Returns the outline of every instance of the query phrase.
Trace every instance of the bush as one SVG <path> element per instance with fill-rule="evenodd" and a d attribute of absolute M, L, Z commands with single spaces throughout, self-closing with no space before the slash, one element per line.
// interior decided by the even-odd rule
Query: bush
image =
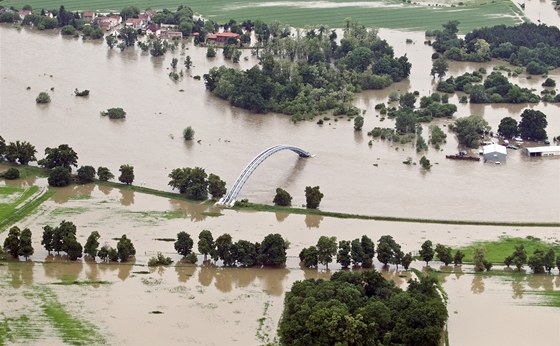
<path fill-rule="evenodd" d="M 110 108 L 103 112 L 101 112 L 102 117 L 103 116 L 107 116 L 111 119 L 122 119 L 126 117 L 126 112 L 121 108 Z"/>
<path fill-rule="evenodd" d="M 273 200 L 273 203 L 278 206 L 290 206 L 291 204 L 292 198 L 290 194 L 286 191 L 280 188 L 276 188 L 276 194 Z"/>
<path fill-rule="evenodd" d="M 189 264 L 196 264 L 197 260 L 197 256 L 194 252 L 190 252 L 185 258 L 185 262 Z"/>
<path fill-rule="evenodd" d="M 68 186 L 69 185 L 71 181 L 71 177 L 70 172 L 67 168 L 59 166 L 60 167 L 55 167 L 50 173 L 48 179 L 48 184 L 51 186 L 57 187 L 61 187 Z"/>
<path fill-rule="evenodd" d="M 40 92 L 36 99 L 36 103 L 41 104 L 50 103 L 51 101 L 49 94 L 46 92 Z"/>
<path fill-rule="evenodd" d="M 207 52 L 206 54 L 207 58 L 212 58 L 216 56 L 216 51 L 214 47 L 210 46 L 209 48 L 208 46 Z"/>
<path fill-rule="evenodd" d="M 76 96 L 88 96 L 90 91 L 86 89 L 82 91 L 80 91 L 76 88 L 74 92 Z"/>
<path fill-rule="evenodd" d="M 150 258 L 148 262 L 148 266 L 162 266 L 169 265 L 174 262 L 173 261 L 170 257 L 165 257 L 161 252 L 157 252 L 157 256 L 153 257 Z"/>
<path fill-rule="evenodd" d="M 189 126 L 183 130 L 183 138 L 186 140 L 192 140 L 194 137 L 195 132 L 193 128 L 190 126 Z"/>
<path fill-rule="evenodd" d="M 76 29 L 71 25 L 65 25 L 61 30 L 61 34 L 64 35 L 72 35 L 76 34 Z"/>
<path fill-rule="evenodd" d="M 547 78 L 542 84 L 543 87 L 554 87 L 556 86 L 556 82 L 552 79 L 551 78 Z"/>
<path fill-rule="evenodd" d="M 423 168 L 427 170 L 429 170 L 431 166 L 429 159 L 428 159 L 424 156 L 422 156 L 421 160 L 420 158 L 420 163 Z"/>
<path fill-rule="evenodd" d="M 12 167 L 5 172 L 1 175 L 0 176 L 8 180 L 12 180 L 19 179 L 20 175 L 19 169 Z"/>
<path fill-rule="evenodd" d="M 96 171 L 95 170 L 92 166 L 81 166 L 77 171 L 77 178 L 80 184 L 92 183 L 95 178 Z"/>

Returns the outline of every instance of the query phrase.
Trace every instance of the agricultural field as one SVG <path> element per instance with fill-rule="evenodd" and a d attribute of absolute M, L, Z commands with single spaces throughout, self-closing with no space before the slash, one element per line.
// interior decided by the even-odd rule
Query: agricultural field
<path fill-rule="evenodd" d="M 136 0 L 113 1 L 107 0 L 89 0 L 85 1 L 71 0 L 9 0 L 2 2 L 2 6 L 20 8 L 27 3 L 35 9 L 58 9 L 61 3 L 69 10 L 96 10 L 104 12 L 117 12 L 126 6 L 134 5 L 142 9 L 161 9 L 165 8 L 174 9 L 179 5 L 186 4 L 197 13 L 220 22 L 225 22 L 232 18 L 240 21 L 248 19 L 254 20 L 258 19 L 268 22 L 275 20 L 298 27 L 321 25 L 332 27 L 342 27 L 344 18 L 350 17 L 369 27 L 397 28 L 420 31 L 438 29 L 448 20 L 457 20 L 461 22 L 460 28 L 464 33 L 480 27 L 501 24 L 511 25 L 524 21 L 523 12 L 510 0 L 423 1 L 383 0 L 364 1 L 344 0 L 299 1 L 255 1 L 247 0 L 231 1 L 221 0 L 213 1 L 193 0 L 189 1 L 173 0 L 158 0 L 154 1 Z"/>

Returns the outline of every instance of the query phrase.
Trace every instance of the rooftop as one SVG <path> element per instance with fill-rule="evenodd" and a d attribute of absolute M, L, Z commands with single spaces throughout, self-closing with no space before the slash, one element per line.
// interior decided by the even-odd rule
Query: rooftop
<path fill-rule="evenodd" d="M 533 153 L 544 152 L 542 153 L 549 152 L 560 152 L 560 146 L 542 146 L 538 147 L 527 147 L 526 150 L 529 153 Z"/>
<path fill-rule="evenodd" d="M 507 155 L 507 152 L 506 147 L 495 143 L 493 143 L 483 147 L 483 154 L 486 154 L 496 152 L 501 153 Z"/>

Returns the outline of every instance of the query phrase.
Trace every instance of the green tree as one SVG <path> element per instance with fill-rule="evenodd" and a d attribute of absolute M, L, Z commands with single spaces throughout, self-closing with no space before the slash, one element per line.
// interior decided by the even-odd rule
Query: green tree
<path fill-rule="evenodd" d="M 172 58 L 172 60 L 170 64 L 170 66 L 174 69 L 176 69 L 178 61 L 178 59 L 176 58 Z"/>
<path fill-rule="evenodd" d="M 215 242 L 216 246 L 215 259 L 220 259 L 226 267 L 232 266 L 236 263 L 232 252 L 233 244 L 231 235 L 226 233 L 218 237 Z"/>
<path fill-rule="evenodd" d="M 430 125 L 429 130 L 430 128 L 430 136 L 429 143 L 433 145 L 438 149 L 439 149 L 440 144 L 445 143 L 447 136 L 447 134 L 443 132 L 441 128 L 437 125 Z"/>
<path fill-rule="evenodd" d="M 188 184 L 185 193 L 187 198 L 195 200 L 206 200 L 208 196 L 208 184 L 207 175 L 204 169 L 200 167 L 196 167 L 191 170 L 188 179 Z"/>
<path fill-rule="evenodd" d="M 389 263 L 395 263 L 395 253 L 400 250 L 400 247 L 390 235 L 385 235 L 380 237 L 378 241 L 377 250 L 377 259 L 386 266 Z"/>
<path fill-rule="evenodd" d="M 134 167 L 127 164 L 123 164 L 125 165 L 121 165 L 119 171 L 121 174 L 118 179 L 119 181 L 128 185 L 132 184 L 134 180 Z"/>
<path fill-rule="evenodd" d="M 82 257 L 82 253 L 83 249 L 81 244 L 79 243 L 75 237 L 69 237 L 64 240 L 67 255 L 69 260 L 74 261 Z"/>
<path fill-rule="evenodd" d="M 316 209 L 318 208 L 321 201 L 324 196 L 324 194 L 320 192 L 320 190 L 319 186 L 312 187 L 308 185 L 305 189 L 306 203 L 306 208 L 311 209 Z"/>
<path fill-rule="evenodd" d="M 19 254 L 20 244 L 20 235 L 21 233 L 20 229 L 16 226 L 14 226 L 10 228 L 7 238 L 4 241 L 3 247 L 5 252 L 9 253 L 11 256 L 17 259 Z"/>
<path fill-rule="evenodd" d="M 432 243 L 430 240 L 426 240 L 421 246 L 421 248 L 419 252 L 420 257 L 425 261 L 427 266 L 429 266 L 429 261 L 433 260 L 434 255 L 434 251 L 432 247 Z"/>
<path fill-rule="evenodd" d="M 490 127 L 485 119 L 478 115 L 473 115 L 457 119 L 449 128 L 456 133 L 459 143 L 471 148 L 477 148 L 479 145 L 479 139 L 481 135 L 485 132 L 490 130 Z"/>
<path fill-rule="evenodd" d="M 106 244 L 101 247 L 101 248 L 98 252 L 98 257 L 102 260 L 100 261 L 104 262 L 108 259 L 110 247 Z"/>
<path fill-rule="evenodd" d="M 199 252 L 204 255 L 204 262 L 208 261 L 207 260 L 207 256 L 209 253 L 212 257 L 215 247 L 214 240 L 212 234 L 209 230 L 204 230 L 199 233 L 198 250 Z"/>
<path fill-rule="evenodd" d="M 351 242 L 351 254 L 353 266 L 356 267 L 360 266 L 366 257 L 366 255 L 360 241 L 360 239 L 356 239 Z"/>
<path fill-rule="evenodd" d="M 70 172 L 66 168 L 59 166 L 60 167 L 55 167 L 49 174 L 48 181 L 49 186 L 60 187 L 68 186 L 71 182 L 71 177 Z"/>
<path fill-rule="evenodd" d="M 54 230 L 51 226 L 47 225 L 43 227 L 43 230 L 42 239 L 41 243 L 48 252 L 49 255 L 51 251 L 53 251 L 53 240 Z"/>
<path fill-rule="evenodd" d="M 514 137 L 517 136 L 518 132 L 518 125 L 516 120 L 510 117 L 505 117 L 501 119 L 498 129 L 498 133 L 499 135 L 509 139 Z"/>
<path fill-rule="evenodd" d="M 437 74 L 438 79 L 442 79 L 447 73 L 448 69 L 448 64 L 447 60 L 443 57 L 440 57 L 433 62 L 433 65 L 430 73 L 434 78 Z"/>
<path fill-rule="evenodd" d="M 431 167 L 431 163 L 429 159 L 428 159 L 424 156 L 422 156 L 419 162 L 423 169 L 429 170 Z"/>
<path fill-rule="evenodd" d="M 20 177 L 20 172 L 17 168 L 13 167 L 9 167 L 4 173 L 0 174 L 0 178 L 3 178 L 7 180 L 12 180 L 19 179 Z"/>
<path fill-rule="evenodd" d="M 103 116 L 107 116 L 111 119 L 123 119 L 126 117 L 126 113 L 123 109 L 119 107 L 114 107 L 116 108 L 110 108 L 105 111 L 101 112 L 102 117 Z"/>
<path fill-rule="evenodd" d="M 124 46 L 127 47 L 134 46 L 135 43 L 137 39 L 137 32 L 134 28 L 127 26 L 126 26 L 121 30 L 120 35 L 123 40 Z"/>
<path fill-rule="evenodd" d="M 185 257 L 191 253 L 194 242 L 190 235 L 187 233 L 183 231 L 182 231 L 177 234 L 177 240 L 174 244 L 174 247 L 177 252 L 184 257 Z"/>
<path fill-rule="evenodd" d="M 475 249 L 473 257 L 474 269 L 476 272 L 480 272 L 485 270 L 489 271 L 491 269 L 492 265 L 491 263 L 487 261 L 485 255 L 485 250 L 480 247 Z"/>
<path fill-rule="evenodd" d="M 551 247 L 546 253 L 544 256 L 544 267 L 549 274 L 554 267 L 555 263 L 554 262 L 555 256 L 555 252 Z"/>
<path fill-rule="evenodd" d="M 276 233 L 277 234 L 270 234 L 265 237 L 259 248 L 258 262 L 264 266 L 278 266 L 285 265 L 286 261 L 286 250 L 288 247 L 288 243 L 283 239 L 281 235 Z"/>
<path fill-rule="evenodd" d="M 94 181 L 96 172 L 94 167 L 90 166 L 81 166 L 77 171 L 77 178 L 79 183 L 82 184 L 90 183 Z"/>
<path fill-rule="evenodd" d="M 118 40 L 115 36 L 111 35 L 108 35 L 105 37 L 107 45 L 110 49 L 112 49 L 117 45 L 118 41 Z"/>
<path fill-rule="evenodd" d="M 152 42 L 152 43 L 150 51 L 150 54 L 155 57 L 161 56 L 165 54 L 167 51 L 167 47 L 165 43 L 161 39 L 157 38 Z"/>
<path fill-rule="evenodd" d="M 52 169 L 56 167 L 63 167 L 70 171 L 72 170 L 71 166 L 77 167 L 78 156 L 76 152 L 70 147 L 66 144 L 62 144 L 55 148 L 51 148 L 47 147 L 45 150 L 45 159 L 39 160 L 38 164 L 48 169 Z"/>
<path fill-rule="evenodd" d="M 0 161 L 3 160 L 3 157 L 5 153 L 6 149 L 6 144 L 4 139 L 1 135 L 0 138 Z"/>
<path fill-rule="evenodd" d="M 122 263 L 128 261 L 129 257 L 136 255 L 136 251 L 133 244 L 131 240 L 126 237 L 127 236 L 123 234 L 121 238 L 119 240 L 117 244 L 117 247 L 118 257 Z"/>
<path fill-rule="evenodd" d="M 402 94 L 399 99 L 399 104 L 402 108 L 411 110 L 415 108 L 416 97 L 414 93 L 408 92 L 403 94 Z"/>
<path fill-rule="evenodd" d="M 527 262 L 527 255 L 523 245 L 517 245 L 519 246 L 515 246 L 515 249 L 511 257 L 512 257 L 513 262 L 512 262 L 516 267 L 519 272 Z"/>
<path fill-rule="evenodd" d="M 354 118 L 354 130 L 357 131 L 361 131 L 364 124 L 364 118 L 361 116 L 356 116 L 358 117 Z"/>
<path fill-rule="evenodd" d="M 532 269 L 535 274 L 539 274 L 544 273 L 545 269 L 544 267 L 545 261 L 545 252 L 541 249 L 536 248 L 532 256 L 529 257 L 527 262 L 528 266 Z"/>
<path fill-rule="evenodd" d="M 107 181 L 114 178 L 114 176 L 107 167 L 105 167 L 100 166 L 97 170 L 97 175 L 100 181 Z"/>
<path fill-rule="evenodd" d="M 364 234 L 361 238 L 361 243 L 363 251 L 364 249 L 365 256 L 362 265 L 363 268 L 371 268 L 373 264 L 373 259 L 375 255 L 375 245 L 373 241 L 368 237 Z"/>
<path fill-rule="evenodd" d="M 225 181 L 221 180 L 219 176 L 211 173 L 208 176 L 208 191 L 212 196 L 213 199 L 218 199 L 222 197 L 226 194 L 227 190 L 226 189 L 226 185 Z"/>
<path fill-rule="evenodd" d="M 190 126 L 189 126 L 183 130 L 183 137 L 185 140 L 189 140 L 189 141 L 193 139 L 194 137 L 195 132 L 193 128 Z"/>
<path fill-rule="evenodd" d="M 35 155 L 37 152 L 34 146 L 29 143 L 25 141 L 21 142 L 19 141 L 14 142 L 10 142 L 5 148 L 5 153 L 4 155 L 6 160 L 12 163 L 18 162 L 23 165 L 27 165 L 29 162 L 36 161 Z"/>
<path fill-rule="evenodd" d="M 542 112 L 538 110 L 529 109 L 525 109 L 521 115 L 521 120 L 518 126 L 518 130 L 522 138 L 526 139 L 530 139 L 536 141 L 543 140 L 547 138 L 546 130 L 547 124 L 546 115 Z"/>
<path fill-rule="evenodd" d="M 300 252 L 299 257 L 301 262 L 303 262 L 304 267 L 309 268 L 316 268 L 318 265 L 318 255 L 317 248 L 314 246 L 310 246 L 309 248 L 305 248 Z"/>
<path fill-rule="evenodd" d="M 413 133 L 416 131 L 418 122 L 417 117 L 415 113 L 409 110 L 401 110 L 397 112 L 395 120 L 395 128 L 398 133 L 402 134 L 409 133 Z"/>
<path fill-rule="evenodd" d="M 98 252 L 99 243 L 98 241 L 100 237 L 99 233 L 96 231 L 92 231 L 86 241 L 86 243 L 84 247 L 84 253 L 88 255 L 94 260 Z"/>
<path fill-rule="evenodd" d="M 328 263 L 332 262 L 332 258 L 337 254 L 337 242 L 336 237 L 321 236 L 318 241 L 316 246 L 318 253 L 318 259 L 319 263 L 325 265 L 328 271 Z"/>
<path fill-rule="evenodd" d="M 351 253 L 350 255 L 351 249 L 351 245 L 350 241 L 344 240 L 343 240 L 339 242 L 339 246 L 337 256 L 337 263 L 340 263 L 343 269 L 347 269 L 351 263 L 352 262 Z"/>
<path fill-rule="evenodd" d="M 37 97 L 36 99 L 36 103 L 40 104 L 44 104 L 52 102 L 51 101 L 51 99 L 48 93 L 46 92 L 40 92 Z"/>
<path fill-rule="evenodd" d="M 207 50 L 206 57 L 209 58 L 214 58 L 216 55 L 216 50 L 213 46 L 209 46 Z"/>
<path fill-rule="evenodd" d="M 289 206 L 291 205 L 292 197 L 287 191 L 280 188 L 276 188 L 276 194 L 273 200 L 273 203 L 278 206 Z"/>
<path fill-rule="evenodd" d="M 237 262 L 238 265 L 245 267 L 254 267 L 257 263 L 257 247 L 255 244 L 245 240 L 238 240 L 232 247 L 232 254 L 234 262 Z"/>
<path fill-rule="evenodd" d="M 453 262 L 455 266 L 459 265 L 463 263 L 464 253 L 462 251 L 458 250 L 457 250 L 454 256 L 453 261 Z"/>
<path fill-rule="evenodd" d="M 446 266 L 453 262 L 452 249 L 441 244 L 437 244 L 435 250 L 436 255 L 439 260 L 445 264 L 445 266 Z"/>
<path fill-rule="evenodd" d="M 412 254 L 410 252 L 406 254 L 405 254 L 402 260 L 402 264 L 405 270 L 409 270 L 408 269 L 413 260 Z"/>
<path fill-rule="evenodd" d="M 184 65 L 187 70 L 190 70 L 193 64 L 192 65 L 192 60 L 190 56 L 191 55 L 187 55 L 187 57 L 185 59 Z"/>
<path fill-rule="evenodd" d="M 137 6 L 126 6 L 128 7 L 124 7 L 120 12 L 120 16 L 122 17 L 123 22 L 126 22 L 127 19 L 132 18 L 138 18 L 140 11 Z"/>

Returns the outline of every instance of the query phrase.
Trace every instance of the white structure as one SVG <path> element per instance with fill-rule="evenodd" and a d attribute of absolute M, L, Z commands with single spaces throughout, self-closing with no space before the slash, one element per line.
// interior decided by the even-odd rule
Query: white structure
<path fill-rule="evenodd" d="M 506 161 L 507 156 L 507 152 L 506 147 L 495 143 L 491 144 L 483 147 L 483 156 L 485 161 L 503 162 Z"/>
<path fill-rule="evenodd" d="M 559 156 L 560 154 L 560 146 L 544 146 L 540 147 L 529 147 L 524 149 L 524 152 L 529 156 Z"/>

